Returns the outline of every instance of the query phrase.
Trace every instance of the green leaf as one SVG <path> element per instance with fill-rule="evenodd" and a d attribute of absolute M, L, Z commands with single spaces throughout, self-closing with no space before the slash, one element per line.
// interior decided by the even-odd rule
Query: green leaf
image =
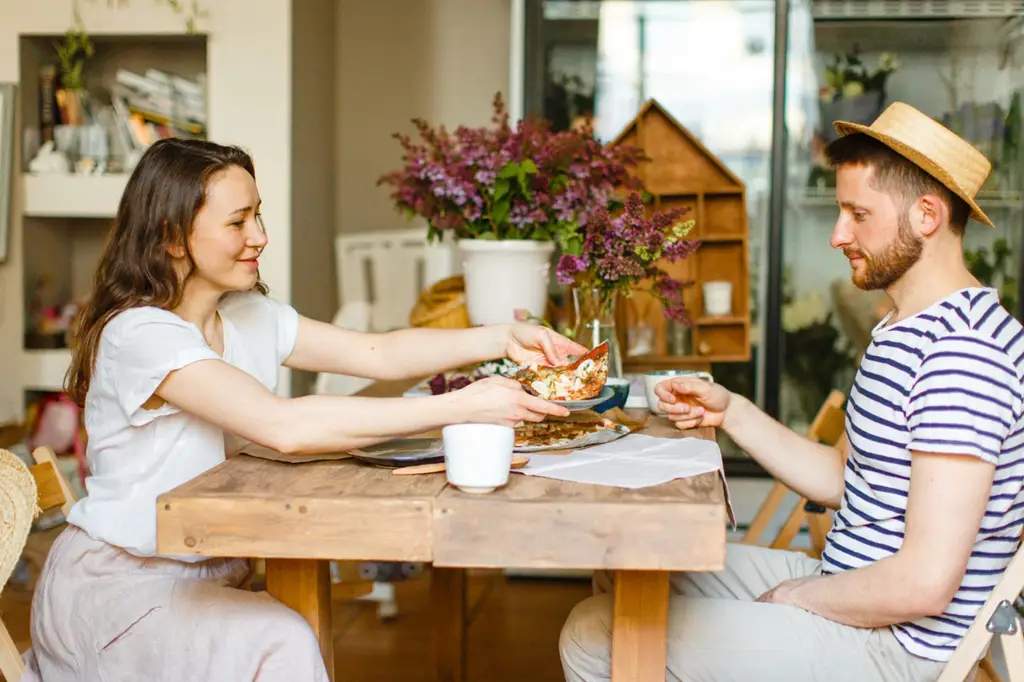
<path fill-rule="evenodd" d="M 521 173 L 534 174 L 538 173 L 538 169 L 535 163 L 531 159 L 527 159 L 522 162 L 521 167 Z"/>
<path fill-rule="evenodd" d="M 485 232 L 481 232 L 477 237 L 478 239 L 485 240 L 497 240 L 497 236 L 495 232 L 489 231 Z"/>
<path fill-rule="evenodd" d="M 537 227 L 533 229 L 530 235 L 530 239 L 534 240 L 543 241 L 547 241 L 551 239 L 551 233 L 546 229 L 541 227 Z"/>
<path fill-rule="evenodd" d="M 523 195 L 527 198 L 531 198 L 531 191 L 527 180 L 527 176 L 526 172 L 521 170 L 518 176 L 518 183 Z"/>
<path fill-rule="evenodd" d="M 579 236 L 574 236 L 567 240 L 565 251 L 570 255 L 578 256 L 581 254 L 583 241 Z"/>
<path fill-rule="evenodd" d="M 510 183 L 508 179 L 501 178 L 495 181 L 494 197 L 495 201 L 501 200 L 508 195 L 510 188 Z"/>
<path fill-rule="evenodd" d="M 510 178 L 517 177 L 520 173 L 520 166 L 515 162 L 509 162 L 498 172 L 497 177 L 500 178 Z"/>
<path fill-rule="evenodd" d="M 491 211 L 491 219 L 495 226 L 498 227 L 507 222 L 510 210 L 510 200 L 507 196 L 499 200 L 494 202 Z"/>

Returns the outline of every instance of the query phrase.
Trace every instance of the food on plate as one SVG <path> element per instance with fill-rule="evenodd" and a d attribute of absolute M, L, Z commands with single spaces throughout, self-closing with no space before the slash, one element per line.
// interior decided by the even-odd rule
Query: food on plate
<path fill-rule="evenodd" d="M 572 400 L 586 400 L 598 396 L 606 382 L 608 371 L 608 343 L 603 343 L 569 364 L 556 367 L 540 365 L 533 365 L 522 368 L 515 377 L 527 391 L 547 400 L 565 401 Z"/>
<path fill-rule="evenodd" d="M 532 447 L 556 445 L 563 443 L 568 443 L 579 440 L 595 432 L 615 428 L 616 424 L 610 420 L 596 415 L 592 417 L 579 417 L 562 420 L 549 419 L 538 423 L 528 422 L 516 427 L 514 447 Z"/>

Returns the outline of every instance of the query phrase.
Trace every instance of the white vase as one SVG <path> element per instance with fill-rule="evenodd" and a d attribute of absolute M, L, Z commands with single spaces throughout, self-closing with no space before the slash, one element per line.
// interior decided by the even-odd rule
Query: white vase
<path fill-rule="evenodd" d="M 458 242 L 465 282 L 467 310 L 471 325 L 483 325 L 513 322 L 515 309 L 525 309 L 537 317 L 544 317 L 548 296 L 551 258 L 555 245 L 552 241 L 463 239 Z"/>

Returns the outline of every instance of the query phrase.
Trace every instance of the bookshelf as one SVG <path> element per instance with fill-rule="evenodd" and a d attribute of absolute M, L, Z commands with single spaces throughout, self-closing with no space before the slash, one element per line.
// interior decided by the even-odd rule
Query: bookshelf
<path fill-rule="evenodd" d="M 750 359 L 749 265 L 748 260 L 748 224 L 744 183 L 654 99 L 646 102 L 635 117 L 609 145 L 632 144 L 644 150 L 650 160 L 641 164 L 638 174 L 653 197 L 653 211 L 687 207 L 697 224 L 690 236 L 703 242 L 698 250 L 682 262 L 661 264 L 663 269 L 679 280 L 694 282 L 684 293 L 684 300 L 693 318 L 694 326 L 685 332 L 690 338 L 683 349 L 673 349 L 672 331 L 662 315 L 660 303 L 645 292 L 637 292 L 618 309 L 620 334 L 633 326 L 646 326 L 654 331 L 653 353 L 623 359 L 627 372 L 639 372 L 686 368 L 708 368 L 711 363 L 744 362 Z M 708 315 L 701 284 L 712 281 L 730 283 L 731 298 L 728 313 Z"/>
<path fill-rule="evenodd" d="M 261 274 L 274 296 L 304 310 L 334 312 L 333 287 L 313 287 L 306 280 L 333 269 L 334 204 L 327 187 L 334 179 L 322 169 L 333 168 L 334 119 L 316 113 L 333 106 L 333 93 L 324 91 L 324 82 L 335 82 L 322 55 L 334 53 L 335 13 L 333 0 L 198 0 L 204 11 L 192 34 L 186 31 L 184 18 L 165 3 L 137 0 L 131 3 L 80 3 L 82 18 L 96 48 L 82 72 L 83 89 L 100 93 L 104 104 L 110 102 L 106 94 L 134 76 L 167 77 L 200 86 L 202 107 L 188 110 L 205 125 L 205 136 L 218 142 L 244 146 L 256 161 L 265 222 L 273 232 L 272 245 L 262 259 Z M 72 24 L 72 0 L 34 0 L 0 4 L 0 82 L 17 84 L 14 168 L 8 258 L 0 264 L 0 357 L 4 358 L 0 395 L 0 424 L 23 419 L 27 397 L 34 391 L 60 390 L 71 353 L 56 340 L 31 333 L 33 295 L 41 278 L 49 281 L 48 304 L 86 295 L 132 164 L 127 135 L 118 141 L 108 136 L 109 171 L 102 174 L 90 174 L 87 167 L 56 173 L 33 172 L 30 163 L 39 145 L 29 131 L 40 130 L 41 67 L 57 62 L 54 45 Z M 290 394 L 290 373 L 281 370 L 280 393 Z M 159 133 L 159 123 L 135 129 L 135 135 Z M 297 289 L 308 293 L 298 302 L 291 293 Z M 190 132 L 183 126 L 174 134 L 180 137 Z M 301 26 L 301 40 L 292 36 Z"/>

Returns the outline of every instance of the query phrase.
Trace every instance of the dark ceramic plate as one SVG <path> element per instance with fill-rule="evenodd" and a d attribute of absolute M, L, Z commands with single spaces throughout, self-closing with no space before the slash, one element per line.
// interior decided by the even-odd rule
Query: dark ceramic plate
<path fill-rule="evenodd" d="M 443 441 L 439 438 L 407 438 L 393 440 L 351 451 L 353 458 L 368 464 L 387 467 L 398 467 L 440 462 L 444 462 Z"/>

